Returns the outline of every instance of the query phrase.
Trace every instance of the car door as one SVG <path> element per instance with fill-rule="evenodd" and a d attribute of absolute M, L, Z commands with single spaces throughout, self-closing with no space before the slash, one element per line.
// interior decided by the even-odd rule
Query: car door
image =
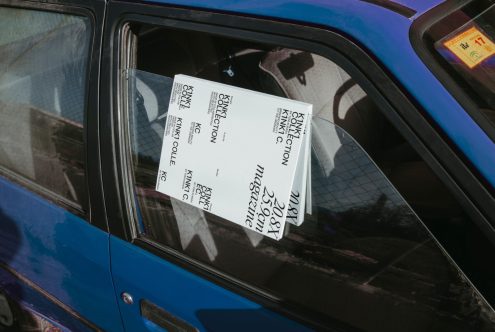
<path fill-rule="evenodd" d="M 111 44 L 104 55 L 102 88 L 106 107 L 101 116 L 102 165 L 106 207 L 109 215 L 112 273 L 124 324 L 127 330 L 157 331 L 208 330 L 214 331 L 295 330 L 438 331 L 488 330 L 493 327 L 492 309 L 430 230 L 437 219 L 455 228 L 454 221 L 471 222 L 458 207 L 457 199 L 446 188 L 442 173 L 424 160 L 432 157 L 376 87 L 390 83 L 388 76 L 372 77 L 365 74 L 378 66 L 360 49 L 337 33 L 261 19 L 149 4 L 110 2 L 105 37 Z M 277 241 L 259 235 L 228 221 L 157 192 L 155 188 L 171 84 L 175 74 L 183 74 L 312 103 L 314 114 L 311 141 L 311 208 L 301 226 L 289 226 L 283 240 Z M 418 188 L 415 184 L 427 182 L 432 185 Z M 312 35 L 318 42 L 305 39 Z"/>
<path fill-rule="evenodd" d="M 0 1 L 0 247 L 0 286 L 2 298 L 2 326 L 15 330 L 42 328 L 31 321 L 32 317 L 48 319 L 60 328 L 75 330 L 121 330 L 122 326 L 111 279 L 109 248 L 98 173 L 97 127 L 99 63 L 103 18 L 105 7 L 105 1 Z"/>

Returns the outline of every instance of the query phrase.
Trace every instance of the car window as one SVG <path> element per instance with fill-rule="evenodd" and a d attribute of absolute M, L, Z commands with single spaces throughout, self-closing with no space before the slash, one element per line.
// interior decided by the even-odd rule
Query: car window
<path fill-rule="evenodd" d="M 86 99 L 86 83 L 90 37 L 90 27 L 88 18 L 57 13 L 15 8 L 0 7 L 0 168 L 3 174 L 27 179 L 33 188 L 40 188 L 66 200 L 80 211 L 86 200 L 84 149 L 84 135 L 83 130 Z"/>
<path fill-rule="evenodd" d="M 494 321 L 493 312 L 433 237 L 431 230 L 439 227 L 439 234 L 458 229 L 467 218 L 456 202 L 424 162 L 381 113 L 380 109 L 346 71 L 330 60 L 316 54 L 274 45 L 260 44 L 195 32 L 137 25 L 133 27 L 133 53 L 123 75 L 124 101 L 135 196 L 129 201 L 136 204 L 136 226 L 139 237 L 168 248 L 234 280 L 274 296 L 283 305 L 341 321 L 351 326 L 368 331 L 435 331 L 439 330 L 478 331 L 490 329 Z M 311 147 L 311 206 L 301 226 L 287 225 L 284 239 L 276 241 L 157 192 L 155 188 L 171 84 L 175 74 L 184 74 L 306 102 L 313 104 Z"/>

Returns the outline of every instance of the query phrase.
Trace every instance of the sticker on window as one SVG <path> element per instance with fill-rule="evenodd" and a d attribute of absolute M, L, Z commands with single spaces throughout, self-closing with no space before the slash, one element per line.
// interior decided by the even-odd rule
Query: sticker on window
<path fill-rule="evenodd" d="M 183 75 L 176 75 L 174 79 L 163 140 L 156 190 L 274 239 L 279 240 L 283 237 L 286 219 L 297 226 L 303 221 L 308 168 L 310 131 L 312 105 L 262 93 Z"/>
<path fill-rule="evenodd" d="M 465 64 L 471 69 L 495 54 L 495 45 L 488 37 L 475 27 L 471 27 L 471 28 L 463 32 L 444 42 L 443 44 L 461 60 Z"/>

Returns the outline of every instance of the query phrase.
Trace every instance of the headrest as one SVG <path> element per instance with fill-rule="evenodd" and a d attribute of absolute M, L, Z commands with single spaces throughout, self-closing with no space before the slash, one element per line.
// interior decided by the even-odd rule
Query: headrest
<path fill-rule="evenodd" d="M 261 70 L 273 78 L 288 98 L 294 99 L 313 104 L 313 115 L 335 123 L 340 119 L 344 119 L 349 109 L 366 96 L 365 92 L 356 84 L 352 80 L 348 74 L 333 62 L 321 56 L 302 51 L 298 51 L 284 48 L 269 52 L 259 65 Z"/>

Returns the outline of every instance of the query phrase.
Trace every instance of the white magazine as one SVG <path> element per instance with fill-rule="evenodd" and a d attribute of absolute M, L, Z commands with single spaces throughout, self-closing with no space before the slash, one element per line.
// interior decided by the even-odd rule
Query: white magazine
<path fill-rule="evenodd" d="M 183 75 L 176 75 L 174 79 L 164 136 L 157 180 L 156 190 L 279 241 L 283 235 L 292 190 L 299 192 L 301 198 L 296 207 L 298 211 L 294 224 L 298 225 L 303 221 L 306 189 L 312 105 L 262 93 Z"/>

